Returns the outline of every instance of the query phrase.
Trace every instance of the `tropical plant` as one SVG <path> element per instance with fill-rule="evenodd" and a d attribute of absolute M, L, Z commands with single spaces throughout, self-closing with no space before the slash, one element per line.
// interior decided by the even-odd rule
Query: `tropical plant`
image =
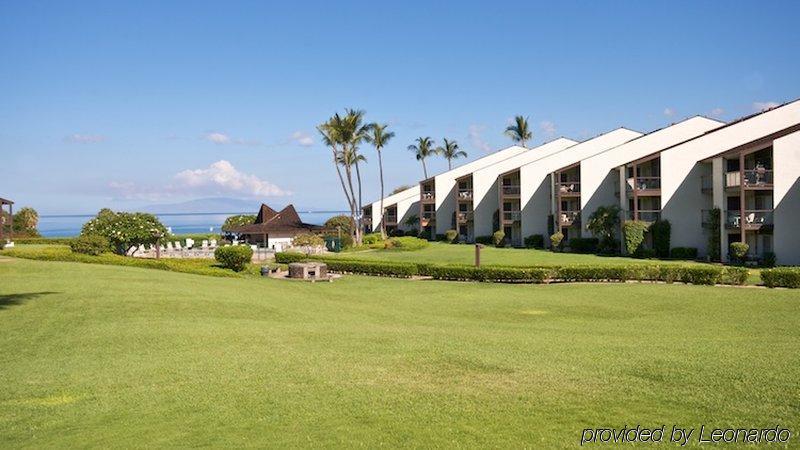
<path fill-rule="evenodd" d="M 145 244 L 155 245 L 167 232 L 163 224 L 152 214 L 142 213 L 113 212 L 109 209 L 102 209 L 96 217 L 88 221 L 82 228 L 81 236 L 97 235 L 106 237 L 116 252 L 124 255 L 133 247 Z"/>
<path fill-rule="evenodd" d="M 733 260 L 738 263 L 742 264 L 745 262 L 746 256 L 749 250 L 749 244 L 742 242 L 734 242 L 730 244 L 730 254 Z"/>
<path fill-rule="evenodd" d="M 382 163 L 382 156 L 381 151 L 384 146 L 395 136 L 394 132 L 387 131 L 388 124 L 382 124 L 374 123 L 370 125 L 365 139 L 375 147 L 378 157 L 380 184 L 380 211 L 384 212 L 384 181 Z M 381 220 L 381 227 L 380 231 L 382 239 L 386 239 L 386 232 L 385 221 Z"/>
<path fill-rule="evenodd" d="M 256 215 L 242 214 L 240 215 L 235 215 L 227 217 L 224 222 L 221 228 L 222 231 L 226 232 L 241 226 L 253 224 L 257 217 Z"/>
<path fill-rule="evenodd" d="M 561 243 L 563 242 L 564 236 L 562 232 L 559 231 L 554 233 L 550 236 L 551 248 L 552 251 L 556 251 L 560 249 Z"/>
<path fill-rule="evenodd" d="M 458 144 L 455 140 L 450 140 L 444 137 L 443 142 L 443 146 L 437 147 L 436 151 L 446 159 L 448 163 L 448 170 L 452 170 L 452 160 L 459 158 L 467 158 L 467 153 L 461 150 Z"/>
<path fill-rule="evenodd" d="M 18 233 L 23 233 L 27 235 L 35 237 L 38 236 L 37 225 L 38 227 L 39 216 L 36 210 L 30 207 L 24 207 L 14 214 L 13 219 L 14 231 Z"/>
<path fill-rule="evenodd" d="M 315 234 L 311 233 L 303 233 L 295 236 L 292 241 L 292 245 L 296 247 L 317 247 L 324 246 L 325 242 L 323 238 Z"/>
<path fill-rule="evenodd" d="M 429 137 L 420 137 L 416 139 L 416 143 L 408 146 L 408 150 L 414 152 L 417 160 L 421 162 L 423 168 L 424 178 L 428 180 L 428 177 L 425 159 L 438 153 L 438 151 L 433 140 Z"/>
<path fill-rule="evenodd" d="M 647 222 L 639 221 L 626 221 L 623 226 L 623 232 L 626 250 L 629 255 L 642 256 L 644 238 L 649 226 Z"/>
<path fill-rule="evenodd" d="M 332 230 L 340 230 L 346 234 L 351 234 L 351 228 L 352 224 L 351 217 L 344 215 L 337 215 L 330 217 L 324 224 L 324 228 Z"/>
<path fill-rule="evenodd" d="M 492 243 L 497 247 L 504 247 L 505 245 L 505 238 L 506 236 L 503 230 L 498 230 L 493 233 L 492 238 Z"/>
<path fill-rule="evenodd" d="M 587 229 L 595 236 L 602 240 L 613 240 L 620 221 L 620 207 L 615 205 L 599 206 L 589 217 L 587 224 Z"/>
<path fill-rule="evenodd" d="M 518 142 L 523 147 L 525 147 L 527 141 L 533 138 L 533 134 L 529 128 L 527 118 L 519 115 L 514 118 L 514 124 L 507 127 L 504 133 L 511 138 L 514 142 Z"/>

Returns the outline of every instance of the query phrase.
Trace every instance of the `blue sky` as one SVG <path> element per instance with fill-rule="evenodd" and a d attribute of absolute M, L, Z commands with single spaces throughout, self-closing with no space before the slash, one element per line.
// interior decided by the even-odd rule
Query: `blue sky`
<path fill-rule="evenodd" d="M 471 160 L 510 143 L 501 132 L 514 114 L 529 115 L 537 143 L 559 136 L 585 139 L 621 125 L 644 133 L 698 113 L 730 120 L 768 104 L 800 97 L 799 2 L 400 2 L 128 2 L 16 2 L 0 0 L 0 195 L 48 213 L 90 213 L 104 206 L 130 208 L 153 203 L 222 196 L 259 199 L 279 206 L 291 202 L 302 208 L 337 209 L 345 205 L 327 150 L 319 141 L 314 126 L 347 106 L 365 109 L 369 120 L 388 122 L 398 135 L 385 151 L 387 189 L 421 179 L 421 167 L 406 148 L 417 136 L 456 138 Z M 370 163 L 364 175 L 366 199 L 378 197 L 377 164 L 371 147 L 362 149 Z M 429 165 L 434 173 L 447 168 L 443 159 Z"/>

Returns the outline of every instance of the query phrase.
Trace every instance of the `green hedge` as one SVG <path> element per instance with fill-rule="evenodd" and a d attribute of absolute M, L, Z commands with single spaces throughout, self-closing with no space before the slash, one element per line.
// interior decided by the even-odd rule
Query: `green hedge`
<path fill-rule="evenodd" d="M 48 245 L 69 245 L 74 238 L 70 237 L 48 238 L 43 237 L 33 238 L 25 237 L 27 238 L 20 238 L 14 237 L 13 240 L 15 244 L 25 244 Z"/>
<path fill-rule="evenodd" d="M 346 259 L 319 255 L 309 257 L 299 253 L 276 253 L 276 262 L 284 264 L 309 260 L 321 261 L 327 263 L 330 270 L 335 271 L 372 275 L 406 277 L 417 275 L 430 277 L 441 280 L 497 282 L 523 282 L 530 283 L 555 282 L 606 282 L 634 280 L 641 281 L 679 282 L 702 285 L 726 284 L 741 285 L 746 282 L 749 272 L 746 268 L 704 265 L 652 264 L 637 264 L 610 266 L 577 265 L 546 267 L 483 266 L 478 268 L 472 266 L 443 264 L 403 262 L 386 262 Z"/>
<path fill-rule="evenodd" d="M 800 288 L 800 267 L 785 267 L 779 268 L 765 269 L 761 270 L 761 278 L 766 286 L 772 288 L 777 287 Z"/>

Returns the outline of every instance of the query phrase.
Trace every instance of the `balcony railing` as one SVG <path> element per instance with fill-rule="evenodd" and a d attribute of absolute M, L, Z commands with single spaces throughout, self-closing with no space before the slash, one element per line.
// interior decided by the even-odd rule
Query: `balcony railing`
<path fill-rule="evenodd" d="M 518 185 L 502 185 L 501 188 L 502 195 L 507 196 L 519 195 L 520 193 L 520 186 Z"/>
<path fill-rule="evenodd" d="M 634 178 L 632 177 L 627 179 L 627 183 L 626 190 L 630 191 L 634 189 L 638 191 L 651 190 L 657 190 L 661 188 L 661 180 L 660 176 L 655 177 L 651 176 L 646 177 L 638 177 Z"/>
<path fill-rule="evenodd" d="M 431 200 L 435 199 L 435 193 L 432 191 L 423 191 L 421 194 L 421 198 L 424 200 Z"/>
<path fill-rule="evenodd" d="M 503 220 L 507 222 L 521 221 L 521 211 L 503 211 Z"/>
<path fill-rule="evenodd" d="M 567 182 L 561 182 L 557 183 L 556 189 L 559 194 L 580 194 L 580 182 L 574 181 L 569 181 Z"/>
<path fill-rule="evenodd" d="M 474 215 L 475 214 L 471 211 L 467 212 L 458 212 L 457 215 L 457 219 L 459 223 L 465 223 L 469 221 L 473 220 Z"/>
<path fill-rule="evenodd" d="M 638 216 L 634 215 L 634 211 L 626 211 L 626 218 L 629 220 L 636 220 L 646 222 L 654 222 L 660 219 L 661 211 L 659 210 L 638 210 Z"/>
<path fill-rule="evenodd" d="M 756 229 L 766 226 L 773 225 L 773 210 L 744 210 L 743 220 L 739 210 L 727 210 L 726 227 L 738 229 L 744 224 L 745 228 Z"/>
<path fill-rule="evenodd" d="M 559 218 L 559 224 L 562 226 L 570 226 L 580 222 L 580 211 L 561 211 Z"/>
<path fill-rule="evenodd" d="M 743 172 L 745 187 L 771 187 L 773 184 L 773 171 L 764 169 L 748 169 Z M 726 187 L 739 187 L 741 184 L 742 173 L 738 171 L 733 171 L 731 172 L 727 172 L 725 180 L 726 184 Z"/>
<path fill-rule="evenodd" d="M 460 189 L 458 192 L 458 199 L 461 200 L 472 200 L 473 196 L 473 190 L 471 189 Z"/>
<path fill-rule="evenodd" d="M 396 224 L 397 222 L 397 216 L 396 214 L 394 215 L 387 214 L 386 217 L 386 223 L 389 224 Z"/>

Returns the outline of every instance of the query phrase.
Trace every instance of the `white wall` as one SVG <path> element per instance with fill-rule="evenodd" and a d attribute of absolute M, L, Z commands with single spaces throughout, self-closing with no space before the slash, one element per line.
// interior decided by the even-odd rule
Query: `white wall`
<path fill-rule="evenodd" d="M 530 150 L 526 148 L 518 146 L 511 146 L 488 155 L 443 173 L 435 176 L 436 234 L 444 234 L 448 230 L 452 228 L 452 219 L 456 209 L 456 192 L 457 188 L 455 180 L 468 174 L 479 168 L 486 166 Z"/>
<path fill-rule="evenodd" d="M 492 229 L 494 212 L 498 209 L 498 175 L 518 168 L 523 165 L 560 151 L 577 144 L 577 142 L 566 138 L 559 138 L 552 141 L 531 149 L 525 152 L 477 169 L 472 174 L 473 190 L 474 236 L 483 236 L 490 235 L 496 230 Z"/>
<path fill-rule="evenodd" d="M 551 197 L 550 174 L 556 170 L 570 165 L 641 136 L 641 133 L 623 128 L 619 128 L 530 163 L 520 166 L 520 197 L 522 213 L 522 236 L 526 237 L 532 234 L 541 234 L 546 236 L 548 231 L 548 218 L 551 206 Z"/>
<path fill-rule="evenodd" d="M 773 244 L 777 259 L 780 264 L 800 265 L 800 210 L 800 131 L 799 131 L 775 140 L 773 144 L 774 189 L 773 194 L 774 214 L 773 218 L 774 222 Z"/>
<path fill-rule="evenodd" d="M 800 123 L 800 100 L 732 124 L 661 152 L 661 192 L 662 218 L 671 222 L 671 247 L 696 247 L 704 257 L 708 235 L 702 232 L 701 210 L 704 204 L 700 180 L 702 169 L 698 161 L 703 160 L 751 142 Z"/>
<path fill-rule="evenodd" d="M 616 193 L 619 188 L 619 180 L 618 167 L 698 136 L 710 130 L 724 125 L 724 123 L 703 117 L 694 117 L 650 133 L 582 160 L 580 165 L 581 175 L 581 213 L 584 233 L 588 233 L 585 228 L 588 217 L 600 206 L 614 205 L 619 202 Z M 662 166 L 662 173 L 669 169 Z M 624 196 L 624 189 L 620 195 Z"/>
<path fill-rule="evenodd" d="M 389 196 L 385 197 L 383 204 L 385 210 L 396 203 L 398 210 L 398 227 L 405 229 L 403 222 L 404 218 L 411 214 L 418 214 L 418 208 L 410 213 L 408 212 L 414 204 L 418 204 L 420 193 L 420 188 L 418 184 L 410 188 Z M 376 231 L 380 230 L 380 226 L 383 216 L 380 210 L 380 200 L 372 202 L 372 231 Z"/>

